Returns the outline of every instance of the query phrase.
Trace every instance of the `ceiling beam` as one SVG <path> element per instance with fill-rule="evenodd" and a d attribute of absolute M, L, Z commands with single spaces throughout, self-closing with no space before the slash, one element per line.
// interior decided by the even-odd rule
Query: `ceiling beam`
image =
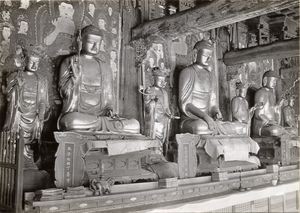
<path fill-rule="evenodd" d="M 199 6 L 171 15 L 149 21 L 138 26 L 132 30 L 132 34 L 133 40 L 143 38 L 154 36 L 162 37 L 166 39 L 174 39 L 181 35 L 184 35 L 193 32 L 198 32 L 205 31 L 242 21 L 252 18 L 288 8 L 298 6 L 298 0 L 216 0 L 204 6 Z"/>
<path fill-rule="evenodd" d="M 274 42 L 274 43 L 261 46 L 247 48 L 235 51 L 232 51 L 225 53 L 223 60 L 225 64 L 225 65 L 230 66 L 238 64 L 260 60 L 274 58 L 272 59 L 299 56 L 299 41 L 297 37 L 296 39 L 292 39 L 288 40 Z"/>

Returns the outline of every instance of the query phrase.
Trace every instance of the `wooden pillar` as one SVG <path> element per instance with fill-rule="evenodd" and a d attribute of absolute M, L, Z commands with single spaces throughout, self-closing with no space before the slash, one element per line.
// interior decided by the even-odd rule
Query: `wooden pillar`
<path fill-rule="evenodd" d="M 124 7 L 124 3 L 122 0 L 121 6 L 122 28 L 121 53 L 121 61 L 120 84 L 120 114 L 127 118 L 134 118 L 139 120 L 139 106 L 138 83 L 139 82 L 138 75 L 138 71 L 135 65 L 135 51 L 133 47 L 131 47 L 129 43 L 131 39 L 131 29 L 138 24 L 140 19 L 139 14 L 137 8 L 133 8 L 133 6 L 129 4 L 127 7 Z"/>

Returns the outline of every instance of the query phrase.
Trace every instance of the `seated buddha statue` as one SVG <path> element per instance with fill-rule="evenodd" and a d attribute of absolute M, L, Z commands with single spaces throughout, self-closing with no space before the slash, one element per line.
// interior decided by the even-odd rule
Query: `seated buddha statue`
<path fill-rule="evenodd" d="M 226 122 L 222 121 L 222 115 L 217 103 L 217 80 L 212 72 L 212 65 L 211 61 L 213 54 L 213 46 L 211 40 L 203 40 L 196 43 L 194 47 L 195 62 L 181 71 L 179 78 L 179 105 L 183 114 L 180 127 L 182 133 L 202 134 L 243 135 L 247 134 L 247 125 L 239 122 Z"/>
<path fill-rule="evenodd" d="M 61 64 L 59 78 L 59 91 L 63 101 L 63 105 L 61 114 L 58 120 L 58 130 L 89 131 L 116 132 L 135 134 L 140 132 L 140 126 L 138 121 L 134 119 L 129 119 L 121 118 L 113 113 L 113 103 L 114 97 L 112 75 L 111 70 L 104 65 L 106 64 L 95 56 L 99 53 L 101 41 L 103 37 L 102 32 L 97 28 L 91 25 L 89 25 L 82 29 L 82 49 L 78 55 L 73 55 L 66 58 Z"/>
<path fill-rule="evenodd" d="M 263 74 L 263 86 L 255 94 L 255 104 L 259 103 L 262 106 L 255 110 L 254 119 L 252 129 L 254 135 L 263 136 L 280 136 L 286 132 L 284 127 L 280 126 L 281 108 L 284 102 L 284 98 L 278 103 L 276 99 L 275 89 L 277 81 L 281 77 L 273 71 L 268 71 Z"/>

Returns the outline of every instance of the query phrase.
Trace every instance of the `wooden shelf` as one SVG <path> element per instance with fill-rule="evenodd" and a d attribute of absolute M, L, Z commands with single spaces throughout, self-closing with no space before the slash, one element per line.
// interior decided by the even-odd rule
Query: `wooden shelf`
<path fill-rule="evenodd" d="M 156 36 L 161 37 L 167 40 L 172 40 L 181 35 L 185 35 L 189 33 L 193 33 L 206 31 L 220 27 L 249 19 L 288 8 L 298 6 L 298 0 L 280 0 L 254 1 L 236 0 L 232 1 L 224 0 L 216 0 L 211 3 L 204 6 L 199 6 L 165 17 L 156 19 L 143 23 L 132 30 L 132 34 L 133 40 L 141 38 L 146 38 L 152 36 Z"/>
<path fill-rule="evenodd" d="M 299 56 L 299 38 L 287 40 L 282 41 L 278 41 L 270 44 L 259 46 L 242 49 L 236 51 L 232 51 L 225 53 L 224 57 L 224 61 L 225 65 L 230 66 L 243 63 L 255 61 L 257 60 L 282 58 L 297 56 Z"/>

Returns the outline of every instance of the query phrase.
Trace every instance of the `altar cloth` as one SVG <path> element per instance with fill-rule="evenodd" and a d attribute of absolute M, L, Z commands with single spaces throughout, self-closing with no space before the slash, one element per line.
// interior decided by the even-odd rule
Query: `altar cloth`
<path fill-rule="evenodd" d="M 108 156 L 119 155 L 138 151 L 142 151 L 151 148 L 160 148 L 160 144 L 158 140 L 146 139 L 148 140 L 111 140 L 93 141 L 89 141 L 82 145 L 83 152 L 86 153 L 90 150 L 92 150 L 102 148 L 107 148 L 108 154 Z"/>
<path fill-rule="evenodd" d="M 249 137 L 232 137 L 234 138 L 227 137 L 221 138 L 223 137 L 208 137 L 202 140 L 204 140 L 204 148 L 206 152 L 211 158 L 216 159 L 221 155 L 223 155 L 225 161 L 249 161 L 249 153 L 252 153 L 257 154 L 259 150 L 259 145 L 253 140 Z"/>

